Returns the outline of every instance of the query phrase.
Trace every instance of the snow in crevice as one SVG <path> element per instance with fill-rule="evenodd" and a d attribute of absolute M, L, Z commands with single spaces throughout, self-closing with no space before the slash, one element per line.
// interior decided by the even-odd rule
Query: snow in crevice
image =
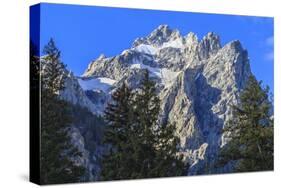
<path fill-rule="evenodd" d="M 168 47 L 175 48 L 179 48 L 183 49 L 184 47 L 183 41 L 182 38 L 177 38 L 177 39 L 163 43 L 163 44 L 160 49 L 166 48 Z"/>
<path fill-rule="evenodd" d="M 157 53 L 158 49 L 152 46 L 152 45 L 141 44 L 134 48 L 134 50 L 135 50 L 142 53 L 154 55 Z"/>
<path fill-rule="evenodd" d="M 116 83 L 116 80 L 111 79 L 109 78 L 103 77 L 99 77 L 97 78 L 87 79 L 83 79 L 79 78 L 78 81 L 83 90 L 88 90 L 103 91 L 105 92 L 112 87 L 112 85 Z"/>
<path fill-rule="evenodd" d="M 156 47 L 152 45 L 148 44 L 141 44 L 133 48 L 133 50 L 146 54 L 155 55 L 162 49 L 167 48 L 173 48 L 184 49 L 185 47 L 184 43 L 182 38 L 177 38 L 175 39 L 164 43 L 160 46 Z"/>
<path fill-rule="evenodd" d="M 132 64 L 130 66 L 131 69 L 146 69 L 150 72 L 151 76 L 157 77 L 161 79 L 162 84 L 166 85 L 169 84 L 174 81 L 177 76 L 178 76 L 179 72 L 175 72 L 170 70 L 166 68 L 162 68 L 152 67 L 144 64 L 136 60 L 134 60 Z"/>

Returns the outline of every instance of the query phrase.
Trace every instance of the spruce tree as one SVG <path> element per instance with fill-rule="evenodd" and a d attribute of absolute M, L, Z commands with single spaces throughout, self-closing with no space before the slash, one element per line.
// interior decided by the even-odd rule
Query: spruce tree
<path fill-rule="evenodd" d="M 56 95 L 58 91 L 63 90 L 64 88 L 64 83 L 65 77 L 66 77 L 64 73 L 66 66 L 60 59 L 61 55 L 61 53 L 58 48 L 57 48 L 53 39 L 51 38 L 47 45 L 44 47 L 43 52 L 45 55 L 43 58 L 44 63 L 41 64 L 41 80 L 43 89 L 45 89 L 45 93 L 51 96 Z"/>
<path fill-rule="evenodd" d="M 36 55 L 38 52 L 37 48 L 38 49 L 32 41 L 30 41 L 30 73 L 30 86 L 32 91 L 34 92 L 38 91 L 39 83 L 39 76 L 40 64 L 39 57 L 36 56 Z"/>
<path fill-rule="evenodd" d="M 44 49 L 45 56 L 42 62 L 41 71 L 41 129 L 40 174 L 40 180 L 41 184 L 50 184 L 76 182 L 81 181 L 84 174 L 84 168 L 74 163 L 73 159 L 81 155 L 77 148 L 72 145 L 69 130 L 72 120 L 70 114 L 69 103 L 58 98 L 58 91 L 63 90 L 64 88 L 64 74 L 63 74 L 65 66 L 60 60 L 60 52 L 56 47 L 54 41 L 51 39 Z"/>
<path fill-rule="evenodd" d="M 236 165 L 234 170 L 237 172 L 269 170 L 273 170 L 273 117 L 271 113 L 272 105 L 268 98 L 269 87 L 263 88 L 262 86 L 262 82 L 258 82 L 253 76 L 250 76 L 247 85 L 240 97 L 238 105 L 233 105 L 233 118 L 228 123 L 224 131 L 229 134 L 229 143 L 223 147 L 221 153 L 218 165 L 224 165 L 231 161 L 235 161 Z"/>
<path fill-rule="evenodd" d="M 106 143 L 112 146 L 109 154 L 104 158 L 102 170 L 102 180 L 123 179 L 150 178 L 183 175 L 186 171 L 186 166 L 182 161 L 181 157 L 177 156 L 177 148 L 179 140 L 175 135 L 175 125 L 159 125 L 158 121 L 158 117 L 160 109 L 160 101 L 156 93 L 155 83 L 149 79 L 149 71 L 145 70 L 143 78 L 137 91 L 132 93 L 128 87 L 124 84 L 114 93 L 112 97 L 114 102 L 108 105 L 105 115 L 108 122 L 108 126 L 105 136 Z"/>
<path fill-rule="evenodd" d="M 141 85 L 134 98 L 135 128 L 135 132 L 137 132 L 138 140 L 139 141 L 138 148 L 139 155 L 137 163 L 140 170 L 138 174 L 138 178 L 161 177 L 176 176 L 185 175 L 187 167 L 182 161 L 182 157 L 177 155 L 178 148 L 179 142 L 179 138 L 175 134 L 176 129 L 174 124 L 163 125 L 159 124 L 158 120 L 160 109 L 160 100 L 156 92 L 155 82 L 150 79 L 148 70 L 144 70 L 144 77 L 141 82 Z"/>
<path fill-rule="evenodd" d="M 121 87 L 116 90 L 112 95 L 113 102 L 109 103 L 105 111 L 105 118 L 107 125 L 105 131 L 105 137 L 104 142 L 111 145 L 108 155 L 104 157 L 102 169 L 101 176 L 103 180 L 122 179 L 126 179 L 130 178 L 130 173 L 133 167 L 129 157 L 131 157 L 131 146 L 130 140 L 132 131 L 130 126 L 132 121 L 132 116 L 131 105 L 130 101 L 131 101 L 132 94 L 128 86 L 124 83 Z"/>

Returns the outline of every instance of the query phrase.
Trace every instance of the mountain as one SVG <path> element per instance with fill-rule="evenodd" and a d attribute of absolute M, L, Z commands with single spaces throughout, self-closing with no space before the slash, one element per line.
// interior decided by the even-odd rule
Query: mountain
<path fill-rule="evenodd" d="M 61 92 L 61 97 L 70 102 L 86 108 L 94 114 L 102 116 L 106 105 L 110 98 L 111 94 L 121 83 L 126 82 L 133 89 L 137 87 L 143 75 L 144 69 L 148 69 L 152 79 L 157 83 L 157 91 L 161 101 L 161 113 L 158 120 L 163 123 L 175 123 L 177 128 L 177 133 L 180 138 L 181 143 L 179 153 L 183 154 L 185 159 L 191 166 L 189 170 L 189 175 L 229 172 L 231 171 L 231 164 L 219 169 L 214 167 L 220 148 L 228 143 L 228 135 L 222 134 L 222 130 L 232 113 L 229 104 L 236 104 L 240 93 L 244 87 L 249 76 L 252 75 L 247 52 L 238 40 L 232 41 L 222 46 L 220 40 L 219 36 L 212 32 L 209 33 L 200 41 L 195 34 L 191 32 L 183 37 L 178 30 L 173 30 L 167 25 L 161 25 L 146 37 L 138 38 L 134 41 L 130 49 L 125 49 L 121 54 L 111 57 L 107 57 L 103 54 L 95 60 L 90 63 L 82 76 L 77 77 L 68 72 L 67 82 L 65 91 Z"/>

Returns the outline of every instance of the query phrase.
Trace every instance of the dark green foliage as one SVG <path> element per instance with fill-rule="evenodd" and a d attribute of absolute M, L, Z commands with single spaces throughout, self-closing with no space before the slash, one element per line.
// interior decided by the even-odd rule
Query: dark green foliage
<path fill-rule="evenodd" d="M 89 158 L 91 165 L 95 166 L 90 173 L 90 171 L 87 171 L 85 175 L 86 181 L 89 176 L 99 177 L 100 172 L 100 168 L 102 157 L 101 155 L 102 151 L 103 146 L 104 148 L 103 142 L 103 138 L 105 123 L 103 117 L 95 115 L 86 108 L 82 107 L 78 105 L 72 105 L 71 108 L 71 113 L 73 118 L 73 122 L 76 128 L 78 128 L 81 135 L 83 136 L 84 140 L 84 145 L 85 149 L 89 152 Z"/>
<path fill-rule="evenodd" d="M 105 123 L 102 117 L 95 115 L 86 108 L 78 105 L 71 105 L 70 107 L 71 113 L 72 118 L 73 116 L 73 122 L 75 125 L 79 130 L 81 134 L 84 138 L 85 144 L 85 148 L 90 152 L 94 152 L 98 145 L 102 145 L 103 130 L 105 125 Z"/>
<path fill-rule="evenodd" d="M 125 83 L 112 95 L 114 103 L 108 105 L 106 112 L 106 119 L 108 122 L 108 126 L 106 130 L 105 139 L 106 143 L 111 144 L 112 146 L 109 153 L 104 159 L 102 173 L 102 180 L 123 179 L 149 178 L 158 177 L 176 176 L 183 175 L 186 171 L 186 167 L 182 161 L 182 159 L 176 155 L 179 139 L 175 135 L 175 125 L 159 125 L 158 120 L 157 122 L 160 109 L 160 101 L 156 94 L 155 83 L 150 80 L 149 77 L 148 71 L 145 71 L 144 78 L 141 83 L 141 85 L 137 92 L 132 93 Z"/>
<path fill-rule="evenodd" d="M 70 104 L 58 98 L 57 93 L 60 90 L 64 89 L 64 81 L 63 72 L 65 67 L 59 59 L 60 57 L 60 52 L 56 47 L 53 40 L 51 39 L 47 46 L 43 49 L 46 54 L 44 62 L 41 68 L 42 87 L 41 96 L 41 136 L 40 167 L 40 184 L 49 184 L 62 183 L 77 182 L 82 180 L 81 178 L 84 174 L 85 169 L 81 166 L 77 166 L 71 159 L 82 155 L 71 143 L 71 139 L 68 131 L 73 120 L 70 113 Z"/>
<path fill-rule="evenodd" d="M 272 106 L 268 98 L 268 88 L 262 88 L 261 82 L 257 82 L 254 77 L 250 77 L 247 86 L 240 96 L 240 100 L 238 105 L 233 107 L 233 117 L 228 124 L 224 131 L 227 132 L 231 132 L 230 138 L 231 140 L 222 150 L 219 163 L 222 165 L 230 161 L 236 161 L 235 171 L 239 172 L 252 171 L 273 170 L 273 117 L 271 111 Z"/>
<path fill-rule="evenodd" d="M 175 125 L 160 125 L 158 121 L 158 117 L 160 110 L 160 101 L 156 93 L 155 83 L 151 80 L 150 80 L 148 71 L 146 70 L 144 74 L 144 78 L 141 82 L 140 90 L 136 94 L 133 101 L 135 105 L 134 107 L 135 123 L 135 131 L 137 135 L 139 143 L 139 147 L 138 150 L 141 157 L 137 164 L 141 164 L 139 166 L 141 170 L 138 178 L 161 177 L 172 176 L 176 176 L 183 175 L 186 168 L 181 159 L 181 158 L 176 156 L 177 146 L 179 142 L 179 138 L 175 136 Z"/>
<path fill-rule="evenodd" d="M 105 118 L 108 123 L 105 132 L 105 143 L 112 145 L 108 154 L 104 159 L 101 175 L 103 180 L 120 179 L 126 179 L 130 178 L 130 171 L 127 170 L 130 168 L 135 168 L 132 166 L 130 167 L 131 163 L 132 163 L 130 154 L 132 145 L 130 136 L 133 132 L 130 126 L 132 119 L 132 111 L 131 100 L 132 94 L 126 84 L 124 84 L 112 94 L 113 103 L 108 104 L 107 108 L 105 112 Z"/>
<path fill-rule="evenodd" d="M 39 70 L 39 64 L 40 62 L 38 57 L 36 57 L 37 51 L 38 53 L 37 48 L 31 40 L 30 43 L 30 52 L 29 56 L 30 64 L 29 63 L 30 69 L 29 79 L 30 83 L 30 97 L 29 95 L 30 103 L 30 116 L 29 114 L 30 120 L 30 147 L 29 151 L 30 155 L 30 181 L 35 183 L 39 183 L 40 179 L 40 159 L 39 161 L 40 155 L 40 136 L 39 132 L 40 128 L 40 116 L 39 111 L 40 105 L 39 107 L 40 95 L 39 97 L 40 89 L 39 85 L 40 87 L 39 77 L 40 79 Z"/>
<path fill-rule="evenodd" d="M 38 57 L 36 56 L 37 50 L 37 48 L 34 43 L 33 44 L 31 40 L 30 42 L 30 74 L 30 85 L 31 89 L 33 92 L 38 91 L 39 83 L 39 72 L 40 68 L 39 66 L 40 62 Z"/>
<path fill-rule="evenodd" d="M 60 52 L 55 45 L 54 39 L 50 39 L 50 40 L 46 46 L 44 47 L 43 51 L 45 55 L 44 59 L 44 63 L 42 63 L 41 68 L 41 72 L 42 72 L 41 76 L 41 80 L 42 86 L 45 90 L 45 92 L 50 92 L 49 95 L 52 95 L 59 91 L 64 89 L 64 82 L 65 76 L 64 72 L 66 67 L 66 65 L 61 62 L 60 57 Z"/>

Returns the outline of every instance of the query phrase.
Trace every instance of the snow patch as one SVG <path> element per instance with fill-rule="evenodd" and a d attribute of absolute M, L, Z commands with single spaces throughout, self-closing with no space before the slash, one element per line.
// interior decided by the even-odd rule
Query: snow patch
<path fill-rule="evenodd" d="M 143 63 L 134 60 L 130 67 L 132 69 L 146 69 L 150 72 L 152 76 L 160 78 L 162 82 L 162 84 L 166 85 L 170 83 L 175 80 L 175 79 L 179 73 L 180 72 L 175 72 L 170 70 L 166 68 L 157 68 L 142 64 Z"/>
<path fill-rule="evenodd" d="M 135 48 L 136 51 L 147 54 L 155 55 L 157 52 L 158 51 L 157 48 L 153 47 L 154 46 L 143 44 L 141 44 L 136 47 Z"/>
<path fill-rule="evenodd" d="M 172 41 L 170 41 L 163 43 L 164 44 L 160 47 L 162 48 L 160 49 L 169 47 L 176 48 L 184 48 L 184 44 L 183 43 L 182 38 L 178 38 Z"/>
<path fill-rule="evenodd" d="M 175 48 L 184 49 L 185 47 L 183 43 L 183 39 L 181 38 L 177 38 L 177 39 L 166 42 L 161 45 L 163 46 L 155 47 L 151 45 L 145 44 L 141 44 L 137 46 L 134 48 L 132 49 L 134 50 L 145 54 L 156 55 L 161 49 L 171 47 L 171 48 Z M 126 51 L 122 52 L 125 53 L 125 52 Z"/>
<path fill-rule="evenodd" d="M 78 81 L 83 90 L 90 90 L 101 91 L 101 90 L 105 92 L 117 81 L 109 78 L 103 77 L 98 77 L 100 78 L 87 79 L 83 79 L 79 78 Z"/>

